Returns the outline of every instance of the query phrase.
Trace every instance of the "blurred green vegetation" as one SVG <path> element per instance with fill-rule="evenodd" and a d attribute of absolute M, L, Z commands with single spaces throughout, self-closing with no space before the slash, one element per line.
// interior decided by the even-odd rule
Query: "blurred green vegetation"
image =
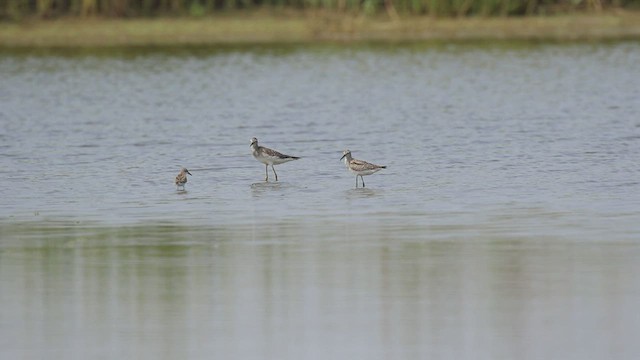
<path fill-rule="evenodd" d="M 599 12 L 606 9 L 640 9 L 640 0 L 0 0 L 0 20 L 20 20 L 25 18 L 90 17 L 126 18 L 135 17 L 180 16 L 199 17 L 230 10 L 269 9 L 317 10 L 351 14 L 365 15 L 385 13 L 394 18 L 399 15 L 425 15 L 441 17 L 543 15 L 576 12 Z"/>

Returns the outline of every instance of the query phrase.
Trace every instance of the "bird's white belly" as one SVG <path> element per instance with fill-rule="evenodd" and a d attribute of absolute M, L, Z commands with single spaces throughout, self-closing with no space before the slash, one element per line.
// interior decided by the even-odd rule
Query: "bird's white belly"
<path fill-rule="evenodd" d="M 380 170 L 380 168 L 365 170 L 358 171 L 350 168 L 348 169 L 354 174 L 363 176 L 370 175 Z"/>
<path fill-rule="evenodd" d="M 255 155 L 254 153 L 254 158 L 260 162 L 267 165 L 277 165 L 293 160 L 292 158 L 281 158 L 277 157 L 265 156 Z"/>
<path fill-rule="evenodd" d="M 255 155 L 253 155 L 255 159 L 264 164 L 268 164 L 266 165 L 272 164 L 272 162 L 270 162 L 268 158 L 264 157 L 258 156 L 254 154 Z"/>

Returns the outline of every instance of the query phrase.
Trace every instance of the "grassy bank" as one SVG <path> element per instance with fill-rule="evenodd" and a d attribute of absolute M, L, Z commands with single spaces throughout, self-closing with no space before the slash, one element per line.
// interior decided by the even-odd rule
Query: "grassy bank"
<path fill-rule="evenodd" d="M 391 41 L 414 40 L 476 40 L 509 39 L 566 40 L 640 39 L 640 12 L 629 12 L 625 11 L 600 14 L 581 14 L 548 16 L 544 17 L 438 18 L 419 16 L 410 16 L 392 20 L 388 16 L 368 17 L 304 12 L 286 15 L 256 12 L 250 14 L 224 15 L 200 18 L 120 19 L 88 19 L 66 18 L 54 20 L 36 20 L 17 23 L 0 23 L 0 47 L 66 47 L 89 46 L 94 47 L 127 46 L 211 45 L 233 43 L 271 43 L 333 41 Z"/>

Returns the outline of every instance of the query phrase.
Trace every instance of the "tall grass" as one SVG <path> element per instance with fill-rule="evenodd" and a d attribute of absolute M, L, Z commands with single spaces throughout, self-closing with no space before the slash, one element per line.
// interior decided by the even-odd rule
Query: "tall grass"
<path fill-rule="evenodd" d="M 13 20 L 29 17 L 47 18 L 65 16 L 86 17 L 90 16 L 111 17 L 198 16 L 229 10 L 238 10 L 256 8 L 268 8 L 279 9 L 286 8 L 302 10 L 316 9 L 326 11 L 345 12 L 361 14 L 372 14 L 383 12 L 395 17 L 401 14 L 440 16 L 504 16 L 558 13 L 576 11 L 600 11 L 604 8 L 616 7 L 640 9 L 640 0 L 0 0 L 0 20 Z"/>

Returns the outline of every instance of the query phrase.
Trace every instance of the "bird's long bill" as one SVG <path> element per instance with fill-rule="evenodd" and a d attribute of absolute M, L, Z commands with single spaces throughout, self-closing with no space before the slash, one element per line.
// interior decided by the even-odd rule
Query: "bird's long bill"
<path fill-rule="evenodd" d="M 340 161 L 345 158 L 346 154 L 344 154 L 340 159 Z"/>
<path fill-rule="evenodd" d="M 187 169 L 186 173 L 192 176 L 192 175 Z"/>

